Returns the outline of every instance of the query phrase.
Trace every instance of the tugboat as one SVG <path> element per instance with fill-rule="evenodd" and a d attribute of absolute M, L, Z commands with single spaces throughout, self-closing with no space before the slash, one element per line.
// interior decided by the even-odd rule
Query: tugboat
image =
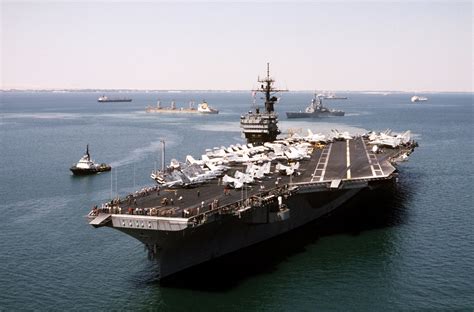
<path fill-rule="evenodd" d="M 344 111 L 340 110 L 330 109 L 322 105 L 322 100 L 321 96 L 315 94 L 312 100 L 310 105 L 306 108 L 304 112 L 301 111 L 297 112 L 286 112 L 287 118 L 314 118 L 334 116 L 344 116 Z"/>
<path fill-rule="evenodd" d="M 104 163 L 98 164 L 95 163 L 91 160 L 89 152 L 88 146 L 87 144 L 86 151 L 86 152 L 78 162 L 70 168 L 70 169 L 74 175 L 86 175 L 95 174 L 101 172 L 109 171 L 111 170 L 111 166 Z"/>
<path fill-rule="evenodd" d="M 211 107 L 210 107 L 206 101 L 204 101 L 198 105 L 198 112 L 205 114 L 218 114 L 219 112 L 218 110 Z"/>

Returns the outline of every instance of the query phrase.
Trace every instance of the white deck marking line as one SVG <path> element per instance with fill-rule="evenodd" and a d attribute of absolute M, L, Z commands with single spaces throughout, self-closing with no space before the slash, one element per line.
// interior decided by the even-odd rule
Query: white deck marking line
<path fill-rule="evenodd" d="M 326 156 L 323 156 L 323 155 L 326 148 L 325 146 L 323 150 L 323 152 L 322 150 L 319 160 L 318 158 L 318 162 L 312 175 L 311 178 L 310 182 L 314 182 L 313 181 L 315 177 L 319 177 L 320 175 L 321 174 L 316 174 L 317 171 L 321 171 L 324 169 L 317 168 L 320 166 L 321 160 L 321 159 Z"/>
<path fill-rule="evenodd" d="M 375 171 L 374 166 L 372 164 L 371 158 L 367 149 L 367 147 L 363 139 L 361 137 L 362 143 L 366 152 L 367 157 L 368 159 L 373 177 L 377 176 L 376 172 Z"/>
<path fill-rule="evenodd" d="M 377 159 L 377 165 L 379 168 L 380 169 L 375 169 L 375 171 L 380 171 L 382 176 L 383 175 L 384 175 L 383 169 L 382 168 Z"/>
<path fill-rule="evenodd" d="M 324 177 L 326 170 L 329 159 L 330 153 L 332 148 L 332 144 L 334 143 L 330 143 L 330 144 L 327 151 L 327 156 L 324 163 L 323 171 L 320 178 L 320 182 L 322 182 L 324 179 Z"/>
<path fill-rule="evenodd" d="M 364 142 L 364 147 L 366 151 L 368 158 L 370 165 L 371 163 L 371 168 L 373 176 L 376 177 L 377 177 L 380 173 L 383 177 L 384 173 L 376 156 L 373 152 L 369 153 L 366 147 L 365 143 Z M 375 167 L 376 165 L 378 168 L 377 170 Z"/>
<path fill-rule="evenodd" d="M 321 162 L 322 159 L 327 157 L 327 146 L 325 146 L 321 153 L 320 157 L 313 173 L 311 180 L 312 183 L 317 176 L 318 179 L 321 175 L 323 170 L 324 170 L 324 165 L 323 168 L 318 168 L 322 165 Z M 316 174 L 317 171 L 321 171 L 321 173 L 320 174 Z"/>
<path fill-rule="evenodd" d="M 311 182 L 312 182 L 316 179 L 314 178 L 319 178 L 320 181 L 322 181 L 322 178 L 325 172 L 326 166 L 329 158 L 329 154 L 332 144 L 333 143 L 330 144 L 325 146 L 322 152 L 317 164 L 315 168 L 315 170 L 312 176 Z M 318 174 L 316 174 L 317 171 L 322 171 Z M 320 166 L 324 166 L 321 169 Z"/>
<path fill-rule="evenodd" d="M 374 171 L 379 172 L 383 177 L 384 175 L 384 173 L 380 164 L 376 155 L 372 153 L 371 157 L 372 156 L 373 156 L 375 164 L 374 165 Z M 378 167 L 378 169 L 375 168 Z M 376 174 L 375 176 L 377 176 Z"/>
<path fill-rule="evenodd" d="M 350 161 L 350 146 L 349 141 L 351 140 L 346 140 L 346 157 L 347 167 L 345 168 L 349 168 L 347 170 L 347 179 L 351 179 Z"/>

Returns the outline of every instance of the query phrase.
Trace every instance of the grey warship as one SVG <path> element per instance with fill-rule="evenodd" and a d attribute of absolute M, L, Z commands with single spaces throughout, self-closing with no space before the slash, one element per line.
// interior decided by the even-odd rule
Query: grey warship
<path fill-rule="evenodd" d="M 286 112 L 287 118 L 315 118 L 335 116 L 344 116 L 345 112 L 341 110 L 330 109 L 322 105 L 322 97 L 315 94 L 312 100 L 310 105 L 306 108 L 304 112 L 303 111 L 295 112 Z"/>
<path fill-rule="evenodd" d="M 374 190 L 394 183 L 397 176 L 396 164 L 406 160 L 416 145 L 407 132 L 399 134 L 372 132 L 362 136 L 352 136 L 348 133 L 335 131 L 329 136 L 309 133 L 307 137 L 295 136 L 279 139 L 278 116 L 274 110 L 277 99 L 267 64 L 267 77 L 260 80 L 261 86 L 257 91 L 265 95 L 264 110 L 257 108 L 240 117 L 240 124 L 247 142 L 209 150 L 198 160 L 189 154 L 183 162 L 172 160 L 170 165 L 152 172 L 151 177 L 156 181 L 155 185 L 95 207 L 88 214 L 89 224 L 95 227 L 111 227 L 135 238 L 143 243 L 150 254 L 159 261 L 159 278 L 163 280 L 181 271 L 285 233 L 330 213 L 363 190 Z"/>

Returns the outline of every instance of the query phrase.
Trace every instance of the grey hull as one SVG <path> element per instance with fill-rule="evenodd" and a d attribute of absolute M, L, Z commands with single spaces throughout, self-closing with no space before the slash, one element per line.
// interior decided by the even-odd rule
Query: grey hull
<path fill-rule="evenodd" d="M 282 234 L 315 220 L 331 212 L 357 194 L 362 189 L 339 190 L 328 192 L 306 193 L 298 193 L 288 199 L 287 205 L 290 211 L 290 218 L 282 221 L 269 222 L 267 212 L 260 211 L 245 215 L 240 218 L 228 216 L 196 228 L 189 228 L 181 232 L 168 231 L 157 231 L 121 228 L 123 232 L 134 237 L 144 243 L 150 251 L 155 252 L 160 264 L 160 278 L 166 277 L 191 267 Z"/>
<path fill-rule="evenodd" d="M 313 112 L 315 113 L 297 112 L 286 112 L 287 118 L 320 118 L 338 116 L 344 116 L 344 112 L 327 113 Z"/>

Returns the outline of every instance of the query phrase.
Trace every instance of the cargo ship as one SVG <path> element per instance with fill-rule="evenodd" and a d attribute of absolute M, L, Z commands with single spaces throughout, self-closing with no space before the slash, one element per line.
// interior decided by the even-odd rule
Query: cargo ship
<path fill-rule="evenodd" d="M 102 96 L 100 96 L 97 101 L 100 102 L 130 102 L 133 100 L 129 98 L 110 98 L 104 95 Z"/>
<path fill-rule="evenodd" d="M 88 215 L 90 225 L 97 227 L 110 227 L 135 238 L 143 243 L 151 257 L 159 261 L 159 278 L 163 281 L 198 265 L 286 233 L 330 213 L 364 190 L 375 192 L 380 188 L 393 185 L 397 178 L 397 164 L 407 159 L 417 145 L 410 137 L 410 131 L 399 134 L 389 132 L 379 133 L 373 132 L 358 136 L 334 130 L 331 134 L 313 134 L 310 130 L 306 136 L 279 137 L 278 116 L 274 109 L 277 99 L 274 92 L 281 91 L 273 87 L 274 79 L 270 77 L 268 63 L 266 78 L 258 79 L 261 87 L 254 91 L 264 93 L 264 107 L 257 107 L 240 117 L 240 123 L 246 143 L 240 143 L 209 150 L 198 159 L 188 154 L 182 162 L 175 159 L 166 167 L 164 141 L 161 169 L 152 171 L 151 176 L 156 184 L 145 189 L 94 207 Z M 132 252 L 133 246 L 123 246 L 125 252 Z"/>
<path fill-rule="evenodd" d="M 194 107 L 194 103 L 192 100 L 189 104 L 189 107 L 185 108 L 177 108 L 175 101 L 172 101 L 170 107 L 161 107 L 161 101 L 158 100 L 156 106 L 147 106 L 145 110 L 148 113 L 189 113 L 212 114 L 218 114 L 219 112 L 217 109 L 213 108 L 204 100 L 200 103 L 199 103 L 197 108 Z"/>

